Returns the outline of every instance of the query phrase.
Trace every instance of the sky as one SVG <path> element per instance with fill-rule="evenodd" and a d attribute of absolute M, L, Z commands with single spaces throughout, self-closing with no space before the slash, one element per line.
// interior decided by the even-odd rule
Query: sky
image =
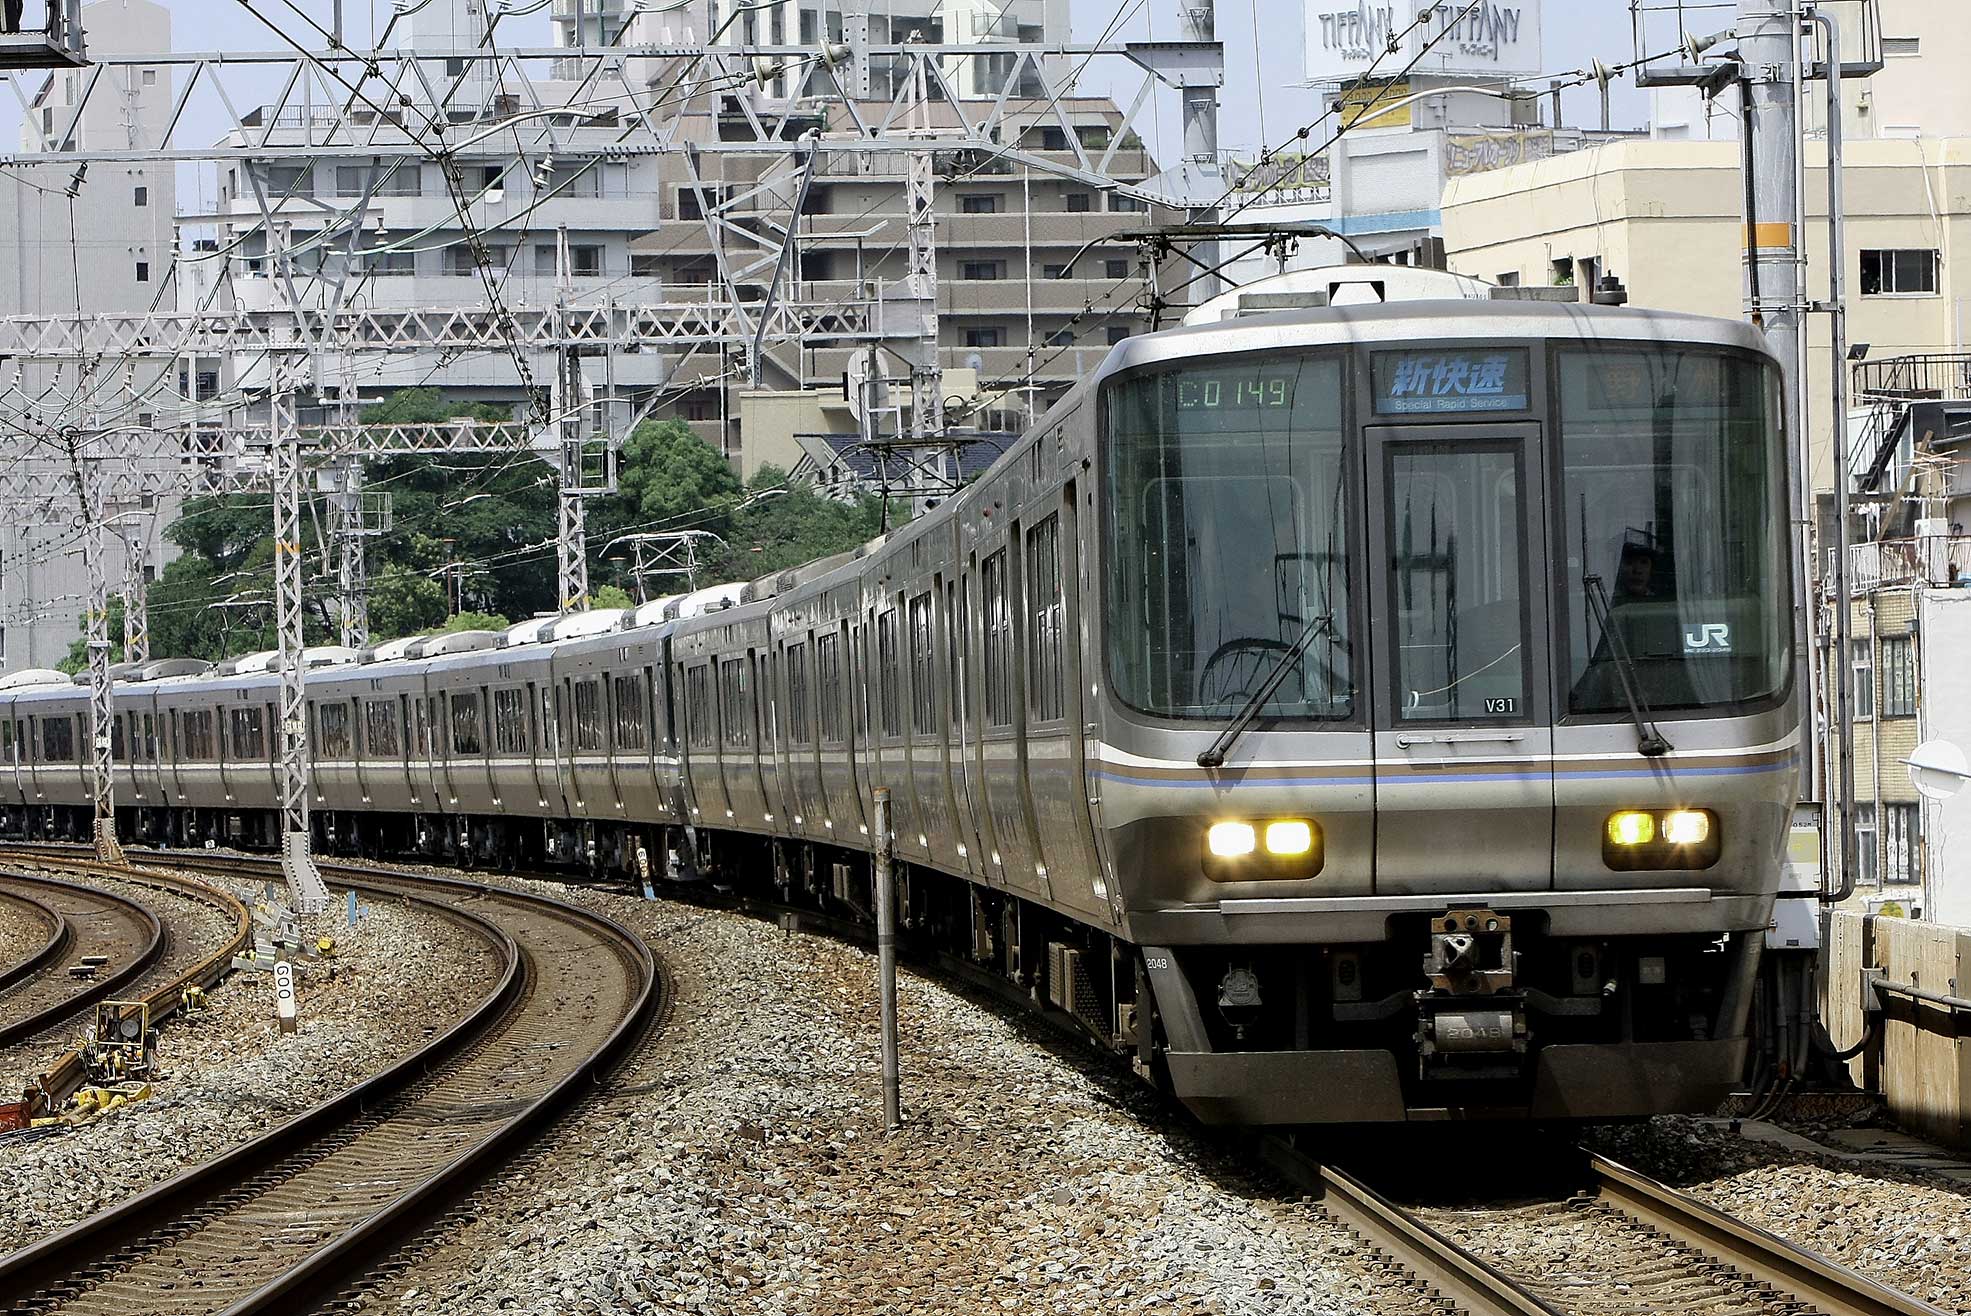
<path fill-rule="evenodd" d="M 1218 0 L 1217 28 L 1226 49 L 1227 83 L 1221 95 L 1221 147 L 1249 156 L 1286 139 L 1319 113 L 1313 94 L 1302 87 L 1302 17 L 1297 0 Z M 1559 76 L 1581 69 L 1596 58 L 1615 65 L 1632 59 L 1627 0 L 1544 0 L 1546 68 Z M 178 49 L 269 49 L 277 45 L 267 27 L 242 11 L 242 0 L 162 0 L 174 13 L 174 40 Z M 1069 0 L 1073 41 L 1094 41 L 1121 9 L 1130 16 L 1115 32 L 1115 40 L 1171 39 L 1177 35 L 1177 7 L 1188 0 Z M 298 36 L 307 34 L 299 12 L 327 25 L 332 0 L 250 0 L 250 8 Z M 1165 98 L 1153 122 L 1142 125 L 1153 156 L 1167 159 L 1181 141 L 1174 98 Z M 352 45 L 392 8 L 389 0 L 343 0 Z M 540 13 L 503 19 L 500 30 L 505 40 L 545 45 L 549 40 L 545 4 Z M 1647 115 L 1646 98 L 1623 83 L 1615 91 L 1615 126 L 1640 127 Z M 1595 123 L 1600 110 L 1592 87 L 1569 92 L 1564 109 L 1569 123 Z M 1105 87 L 1099 60 L 1083 79 L 1086 89 L 1132 97 L 1140 74 Z M 0 130 L 11 143 L 17 110 L 10 95 L 0 95 Z M 1250 76 L 1256 58 L 1261 77 Z"/>

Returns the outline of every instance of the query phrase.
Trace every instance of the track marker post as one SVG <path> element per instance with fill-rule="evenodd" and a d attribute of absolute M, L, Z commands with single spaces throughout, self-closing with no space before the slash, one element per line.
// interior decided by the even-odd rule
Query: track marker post
<path fill-rule="evenodd" d="M 886 1131 L 895 1131 L 901 1125 L 898 1044 L 895 886 L 893 867 L 893 837 L 890 790 L 885 787 L 874 788 L 874 873 L 882 1042 L 883 1104 Z"/>

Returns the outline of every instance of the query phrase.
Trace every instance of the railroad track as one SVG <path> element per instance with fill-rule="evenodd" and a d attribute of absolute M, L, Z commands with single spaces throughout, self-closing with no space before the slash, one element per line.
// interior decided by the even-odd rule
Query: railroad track
<path fill-rule="evenodd" d="M 1637 1316 L 1672 1311 L 1700 1316 L 1949 1316 L 1943 1311 L 1604 1158 L 1583 1152 L 1587 1187 L 1565 1199 L 1503 1206 L 1423 1208 L 1402 1204 L 1342 1168 L 1314 1164 L 1286 1145 L 1266 1139 L 1260 1152 L 1269 1167 L 1318 1194 L 1328 1211 L 1438 1298 L 1470 1316 Z"/>
<path fill-rule="evenodd" d="M 458 1023 L 381 1073 L 226 1154 L 0 1261 L 0 1293 L 13 1302 L 9 1313 L 291 1313 L 326 1300 L 415 1235 L 574 1102 L 639 1038 L 662 1004 L 661 968 L 642 941 L 618 923 L 556 900 L 474 882 L 324 866 L 333 881 L 379 899 L 414 901 L 477 932 L 504 963 L 497 985 Z M 261 861 L 169 857 L 156 862 L 263 876 L 269 869 Z"/>
<path fill-rule="evenodd" d="M 35 905 L 55 922 L 55 931 L 40 953 L 10 970 L 11 982 L 0 990 L 0 1047 L 14 1046 L 59 1027 L 140 977 L 163 953 L 168 940 L 165 928 L 155 912 L 128 896 L 46 876 L 0 870 L 0 892 Z M 101 956 L 101 967 L 88 977 L 71 976 L 68 967 Z"/>
<path fill-rule="evenodd" d="M 0 989 L 0 1048 L 64 1042 L 97 1001 L 119 997 L 146 1000 L 154 1025 L 177 1010 L 186 986 L 210 987 L 228 971 L 233 956 L 248 947 L 252 920 L 244 904 L 225 891 L 154 868 L 110 866 L 52 848 L 0 850 L 0 889 L 36 893 L 63 926 L 57 935 L 62 945 L 36 968 L 23 973 L 12 990 Z M 60 1105 L 87 1078 L 81 1055 L 73 1048 L 60 1051 L 27 1090 L 39 1110 Z M 190 934 L 186 920 L 215 915 L 231 926 L 213 950 L 200 950 L 203 938 Z M 60 961 L 72 963 L 92 953 L 104 955 L 108 961 L 94 978 L 75 980 L 60 972 Z M 84 885 L 57 875 L 65 872 L 106 878 L 136 894 Z"/>

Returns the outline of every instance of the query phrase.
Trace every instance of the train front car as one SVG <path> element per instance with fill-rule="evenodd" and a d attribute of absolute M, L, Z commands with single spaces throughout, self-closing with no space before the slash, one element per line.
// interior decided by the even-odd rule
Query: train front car
<path fill-rule="evenodd" d="M 1278 316 L 1134 339 L 1111 355 L 1098 389 L 1101 628 L 1089 638 L 1105 664 L 1092 795 L 1155 1008 L 1154 1028 L 1138 1027 L 1140 1058 L 1205 1120 L 1258 1125 L 1458 1117 L 1602 1118 L 1713 1107 L 1739 1077 L 1756 960 L 1775 894 L 1801 745 L 1794 686 L 1780 371 L 1756 333 L 1736 323 L 1641 311 L 1436 302 Z"/>

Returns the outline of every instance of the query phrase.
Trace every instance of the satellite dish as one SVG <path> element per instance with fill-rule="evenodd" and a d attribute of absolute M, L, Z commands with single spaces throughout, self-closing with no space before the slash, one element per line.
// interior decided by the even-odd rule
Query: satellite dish
<path fill-rule="evenodd" d="M 1933 740 L 1918 746 L 1906 761 L 1912 786 L 1925 798 L 1932 801 L 1943 801 L 1954 797 L 1971 778 L 1971 768 L 1962 749 L 1949 741 Z"/>

